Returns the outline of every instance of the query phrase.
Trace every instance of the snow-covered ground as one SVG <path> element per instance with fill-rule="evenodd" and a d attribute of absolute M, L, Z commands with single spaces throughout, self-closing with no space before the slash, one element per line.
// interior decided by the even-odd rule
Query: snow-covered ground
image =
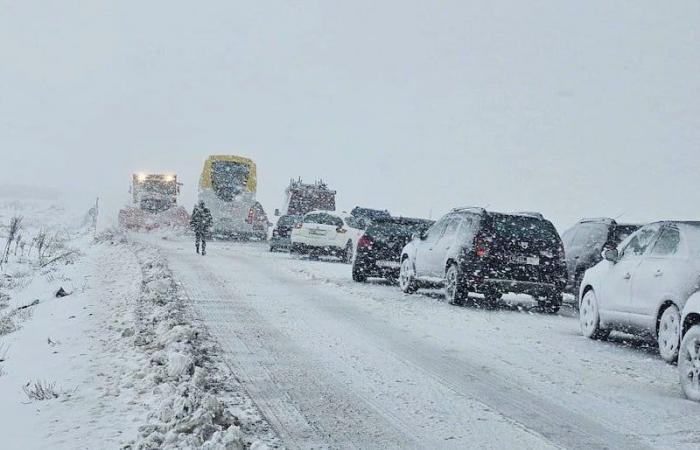
<path fill-rule="evenodd" d="M 392 447 L 463 448 L 698 448 L 700 444 L 700 407 L 681 396 L 676 368 L 661 361 L 652 343 L 624 335 L 613 335 L 608 342 L 589 341 L 580 335 L 576 312 L 568 308 L 553 316 L 531 312 L 527 302 L 517 298 L 493 311 L 454 307 L 445 303 L 436 292 L 425 291 L 413 296 L 402 295 L 395 287 L 380 283 L 358 284 L 351 282 L 350 266 L 333 262 L 292 259 L 287 254 L 271 253 L 261 244 L 211 243 L 207 257 L 197 256 L 188 240 L 146 238 L 150 244 L 160 247 L 189 301 L 225 350 L 227 361 L 287 446 L 298 448 L 323 447 L 387 448 Z"/>
<path fill-rule="evenodd" d="M 616 333 L 606 342 L 589 341 L 580 335 L 576 311 L 567 307 L 554 316 L 535 313 L 527 297 L 514 297 L 492 311 L 446 305 L 437 291 L 426 290 L 410 297 L 384 282 L 352 283 L 349 265 L 328 261 L 314 261 L 268 252 L 265 244 L 210 242 L 206 258 L 195 254 L 192 241 L 184 235 L 130 234 L 108 231 L 95 236 L 82 211 L 72 213 L 46 198 L 36 202 L 3 202 L 0 198 L 0 243 L 4 242 L 8 220 L 21 212 L 27 246 L 13 250 L 0 280 L 0 448 L 337 448 L 699 448 L 700 407 L 680 394 L 676 368 L 660 360 L 653 343 Z M 50 248 L 42 255 L 28 245 L 40 232 L 52 236 Z M 60 286 L 71 295 L 55 297 Z M 32 398 L 43 392 L 49 399 Z"/>
<path fill-rule="evenodd" d="M 202 324 L 195 321 L 164 260 L 155 248 L 131 242 L 117 231 L 95 234 L 80 212 L 72 214 L 51 198 L 5 201 L 0 196 L 0 224 L 4 225 L 12 217 L 23 216 L 21 233 L 30 244 L 40 232 L 49 236 L 50 249 L 40 255 L 35 245 L 14 249 L 1 271 L 0 294 L 0 449 L 84 448 L 256 448 L 279 447 L 276 437 L 220 356 L 221 352 Z M 0 228 L 0 243 L 4 243 L 8 228 Z M 61 287 L 70 294 L 61 298 L 54 295 Z"/>

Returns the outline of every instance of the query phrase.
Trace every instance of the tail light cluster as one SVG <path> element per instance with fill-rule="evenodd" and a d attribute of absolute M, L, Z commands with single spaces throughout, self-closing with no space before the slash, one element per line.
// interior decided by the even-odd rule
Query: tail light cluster
<path fill-rule="evenodd" d="M 248 224 L 252 224 L 254 220 L 255 214 L 254 209 L 252 208 L 250 208 L 248 212 L 248 215 L 246 221 Z"/>
<path fill-rule="evenodd" d="M 301 222 L 297 222 L 294 226 L 294 228 L 299 229 L 301 229 L 303 225 L 303 223 Z"/>
<path fill-rule="evenodd" d="M 490 246 L 488 241 L 481 235 L 476 237 L 474 244 L 474 252 L 477 257 L 482 258 L 488 256 L 490 251 Z"/>
<path fill-rule="evenodd" d="M 363 234 L 358 241 L 357 246 L 359 248 L 364 248 L 371 249 L 372 245 L 372 241 L 368 236 Z"/>

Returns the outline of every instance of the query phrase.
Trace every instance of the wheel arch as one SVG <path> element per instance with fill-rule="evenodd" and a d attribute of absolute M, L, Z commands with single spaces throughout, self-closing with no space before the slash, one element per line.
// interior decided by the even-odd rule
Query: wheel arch
<path fill-rule="evenodd" d="M 590 284 L 588 284 L 580 290 L 580 294 L 578 300 L 579 307 L 580 309 L 581 302 L 584 296 L 590 291 L 595 291 L 592 285 Z"/>
<path fill-rule="evenodd" d="M 694 312 L 687 315 L 684 320 L 682 326 L 681 335 L 681 339 L 694 325 L 700 325 L 700 313 Z"/>
<path fill-rule="evenodd" d="M 674 300 L 670 299 L 666 299 L 661 301 L 657 309 L 656 316 L 654 331 L 655 335 L 653 336 L 658 336 L 658 333 L 660 325 L 660 321 L 663 314 L 665 310 L 671 306 L 675 306 L 678 309 L 680 317 L 681 311 L 678 305 Z"/>

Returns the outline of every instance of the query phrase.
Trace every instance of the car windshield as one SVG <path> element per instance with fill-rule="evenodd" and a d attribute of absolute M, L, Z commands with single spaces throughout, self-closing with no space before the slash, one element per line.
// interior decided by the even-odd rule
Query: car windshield
<path fill-rule="evenodd" d="M 640 227 L 637 225 L 617 225 L 614 230 L 611 237 L 609 244 L 613 247 L 615 247 L 626 239 Z"/>
<path fill-rule="evenodd" d="M 212 186 L 216 194 L 221 200 L 230 201 L 236 196 L 244 192 L 249 174 L 249 169 L 246 165 L 230 161 L 214 161 L 212 164 L 211 174 Z"/>

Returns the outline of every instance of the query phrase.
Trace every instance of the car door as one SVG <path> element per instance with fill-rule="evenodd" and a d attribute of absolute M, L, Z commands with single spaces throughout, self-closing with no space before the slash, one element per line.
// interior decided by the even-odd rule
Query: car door
<path fill-rule="evenodd" d="M 669 300 L 678 303 L 690 285 L 695 282 L 693 265 L 689 264 L 687 244 L 677 226 L 673 224 L 663 226 L 658 238 L 649 252 L 642 260 L 632 284 L 632 294 L 627 309 L 630 315 L 630 319 L 635 326 L 653 332 L 656 325 L 656 315 L 658 306 L 664 301 Z"/>
<path fill-rule="evenodd" d="M 424 239 L 419 239 L 415 242 L 416 248 L 415 264 L 416 274 L 419 277 L 431 276 L 432 264 L 432 257 L 434 247 L 442 235 L 451 217 L 445 216 L 428 229 L 424 235 Z"/>
<path fill-rule="evenodd" d="M 601 280 L 598 299 L 601 313 L 607 315 L 609 320 L 627 325 L 629 321 L 628 305 L 631 300 L 633 278 L 637 269 L 641 263 L 643 257 L 657 237 L 660 228 L 660 224 L 651 224 L 641 228 L 619 247 L 619 258 L 617 262 L 606 261 L 602 263 L 607 265 L 607 270 Z"/>

